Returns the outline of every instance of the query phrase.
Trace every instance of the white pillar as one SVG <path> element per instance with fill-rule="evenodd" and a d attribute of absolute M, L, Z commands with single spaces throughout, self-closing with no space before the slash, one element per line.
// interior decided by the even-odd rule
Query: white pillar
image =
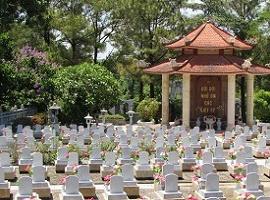
<path fill-rule="evenodd" d="M 235 124 L 235 81 L 236 75 L 228 75 L 228 80 L 227 97 L 227 128 L 228 130 L 232 130 L 234 128 Z"/>
<path fill-rule="evenodd" d="M 190 126 L 190 74 L 183 74 L 183 79 L 182 88 L 183 86 L 182 93 L 182 118 L 184 127 L 189 128 Z"/>
<path fill-rule="evenodd" d="M 169 74 L 162 74 L 162 124 L 167 124 L 165 125 L 169 124 Z"/>
<path fill-rule="evenodd" d="M 246 78 L 247 80 L 247 110 L 246 108 L 247 112 L 247 124 L 248 126 L 252 126 L 254 123 L 253 111 L 254 107 L 254 75 L 250 74 L 248 74 Z"/>

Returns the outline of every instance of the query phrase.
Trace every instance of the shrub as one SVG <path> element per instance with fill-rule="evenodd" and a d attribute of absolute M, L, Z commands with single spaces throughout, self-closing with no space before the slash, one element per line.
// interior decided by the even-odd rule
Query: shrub
<path fill-rule="evenodd" d="M 107 123 L 111 123 L 115 125 L 122 125 L 126 123 L 125 121 L 125 117 L 121 115 L 117 114 L 115 115 L 105 115 L 106 124 Z M 103 118 L 100 114 L 99 119 L 99 121 L 102 121 L 102 117 Z"/>
<path fill-rule="evenodd" d="M 156 118 L 158 114 L 159 108 L 160 103 L 156 100 L 151 98 L 147 99 L 145 99 L 139 103 L 137 107 L 137 111 L 141 120 L 146 121 L 150 121 Z"/>
<path fill-rule="evenodd" d="M 88 113 L 95 113 L 99 112 L 103 108 L 108 109 L 117 103 L 120 95 L 119 84 L 116 78 L 107 70 L 102 66 L 97 65 L 93 64 L 85 63 L 80 65 L 63 68 L 59 70 L 55 77 L 54 82 L 55 87 L 57 92 L 57 98 L 61 107 L 60 119 L 65 122 L 70 123 L 77 123 L 83 120 L 82 116 L 84 116 Z"/>
<path fill-rule="evenodd" d="M 39 124 L 39 125 L 43 125 L 46 124 L 47 120 L 47 116 L 46 113 L 38 113 L 34 115 L 31 120 L 34 125 Z"/>
<path fill-rule="evenodd" d="M 254 114 L 256 118 L 264 122 L 270 122 L 270 93 L 269 91 L 259 90 L 259 91 L 255 93 L 254 106 Z"/>

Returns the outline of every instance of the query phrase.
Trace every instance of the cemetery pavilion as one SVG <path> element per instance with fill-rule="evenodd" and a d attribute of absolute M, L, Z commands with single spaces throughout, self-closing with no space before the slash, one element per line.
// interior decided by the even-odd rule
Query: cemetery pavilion
<path fill-rule="evenodd" d="M 168 124 L 169 120 L 169 76 L 176 74 L 182 75 L 182 122 L 185 127 L 194 127 L 198 121 L 203 122 L 203 118 L 209 116 L 213 116 L 221 121 L 223 129 L 232 129 L 235 125 L 235 104 L 236 76 L 244 76 L 246 79 L 247 113 L 247 125 L 252 126 L 254 121 L 253 115 L 254 99 L 254 75 L 265 75 L 270 74 L 270 68 L 251 63 L 250 59 L 245 60 L 236 56 L 236 51 L 251 50 L 253 47 L 249 44 L 235 37 L 229 33 L 219 28 L 210 22 L 206 22 L 185 36 L 176 41 L 166 45 L 167 48 L 180 52 L 180 56 L 175 59 L 169 59 L 160 64 L 155 65 L 145 69 L 144 72 L 151 74 L 162 74 L 162 124 Z"/>

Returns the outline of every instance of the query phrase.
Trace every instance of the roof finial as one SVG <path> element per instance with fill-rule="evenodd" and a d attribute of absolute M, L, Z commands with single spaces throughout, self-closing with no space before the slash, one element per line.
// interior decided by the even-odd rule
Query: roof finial
<path fill-rule="evenodd" d="M 183 37 L 186 44 L 188 45 L 191 41 L 188 37 L 184 35 Z"/>
<path fill-rule="evenodd" d="M 136 64 L 137 66 L 137 67 L 142 68 L 146 68 L 151 64 L 149 63 L 144 60 L 138 60 Z"/>
<path fill-rule="evenodd" d="M 176 58 L 172 59 L 173 58 L 169 58 L 170 64 L 173 69 L 176 70 L 179 68 L 179 64 L 176 62 Z"/>
<path fill-rule="evenodd" d="M 249 69 L 252 65 L 251 60 L 252 62 L 252 58 L 249 58 L 243 61 L 245 62 L 241 65 L 243 69 Z"/>
<path fill-rule="evenodd" d="M 237 36 L 230 36 L 228 40 L 229 40 L 229 43 L 233 45 L 235 43 L 236 37 Z"/>

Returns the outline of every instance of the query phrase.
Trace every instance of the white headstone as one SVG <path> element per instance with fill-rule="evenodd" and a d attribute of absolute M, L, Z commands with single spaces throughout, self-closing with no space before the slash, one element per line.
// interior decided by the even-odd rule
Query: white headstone
<path fill-rule="evenodd" d="M 206 179 L 206 183 L 205 185 L 206 191 L 219 191 L 219 176 L 215 173 L 209 173 L 208 175 L 207 173 Z"/>
<path fill-rule="evenodd" d="M 164 164 L 162 167 L 162 175 L 165 176 L 169 174 L 174 173 L 174 165 L 170 164 Z"/>
<path fill-rule="evenodd" d="M 45 176 L 46 170 L 44 166 L 35 166 L 33 167 L 32 168 L 32 176 L 33 182 L 44 182 L 45 180 Z"/>
<path fill-rule="evenodd" d="M 25 176 L 23 176 L 19 178 L 18 185 L 18 191 L 20 195 L 32 195 L 32 181 L 31 177 Z"/>
<path fill-rule="evenodd" d="M 179 165 L 179 156 L 177 151 L 171 151 L 169 152 L 168 153 L 168 163 L 174 165 Z"/>
<path fill-rule="evenodd" d="M 33 160 L 32 167 L 39 166 L 43 166 L 43 155 L 39 152 L 35 152 L 32 154 Z"/>
<path fill-rule="evenodd" d="M 79 178 L 77 176 L 73 175 L 66 177 L 65 188 L 65 192 L 68 194 L 78 194 L 79 192 Z"/>
<path fill-rule="evenodd" d="M 202 161 L 205 165 L 205 163 L 210 163 L 210 165 L 213 161 L 213 157 L 212 152 L 208 151 L 205 151 L 202 155 Z"/>
<path fill-rule="evenodd" d="M 123 180 L 126 181 L 133 181 L 134 179 L 133 169 L 133 165 L 129 164 L 126 164 L 122 165 L 122 172 Z"/>
<path fill-rule="evenodd" d="M 2 152 L 1 154 L 0 152 L 0 166 L 3 167 L 9 167 L 11 165 L 10 160 L 10 154 L 6 152 Z"/>
<path fill-rule="evenodd" d="M 79 157 L 77 152 L 71 152 L 69 153 L 68 162 L 68 166 L 77 166 L 79 163 Z"/>
<path fill-rule="evenodd" d="M 178 190 L 178 176 L 176 174 L 170 173 L 172 174 L 167 174 L 165 177 L 165 192 L 177 192 Z"/>
<path fill-rule="evenodd" d="M 247 191 L 258 191 L 259 189 L 259 175 L 255 172 L 251 173 L 248 173 L 246 176 L 246 187 Z"/>
<path fill-rule="evenodd" d="M 87 165 L 80 165 L 78 168 L 78 174 L 79 182 L 88 182 L 90 179 L 89 166 Z"/>
<path fill-rule="evenodd" d="M 104 164 L 107 166 L 114 166 L 115 164 L 116 156 L 114 152 L 106 152 L 105 155 L 105 160 Z"/>
<path fill-rule="evenodd" d="M 110 192 L 113 193 L 123 193 L 123 185 L 124 187 L 123 181 L 123 177 L 121 176 L 115 175 L 111 177 L 110 184 Z"/>
<path fill-rule="evenodd" d="M 59 147 L 57 153 L 57 160 L 67 160 L 68 154 L 68 148 L 66 147 Z"/>
<path fill-rule="evenodd" d="M 141 151 L 140 153 L 139 151 L 139 155 L 138 164 L 141 165 L 149 165 L 149 153 L 145 151 Z"/>

